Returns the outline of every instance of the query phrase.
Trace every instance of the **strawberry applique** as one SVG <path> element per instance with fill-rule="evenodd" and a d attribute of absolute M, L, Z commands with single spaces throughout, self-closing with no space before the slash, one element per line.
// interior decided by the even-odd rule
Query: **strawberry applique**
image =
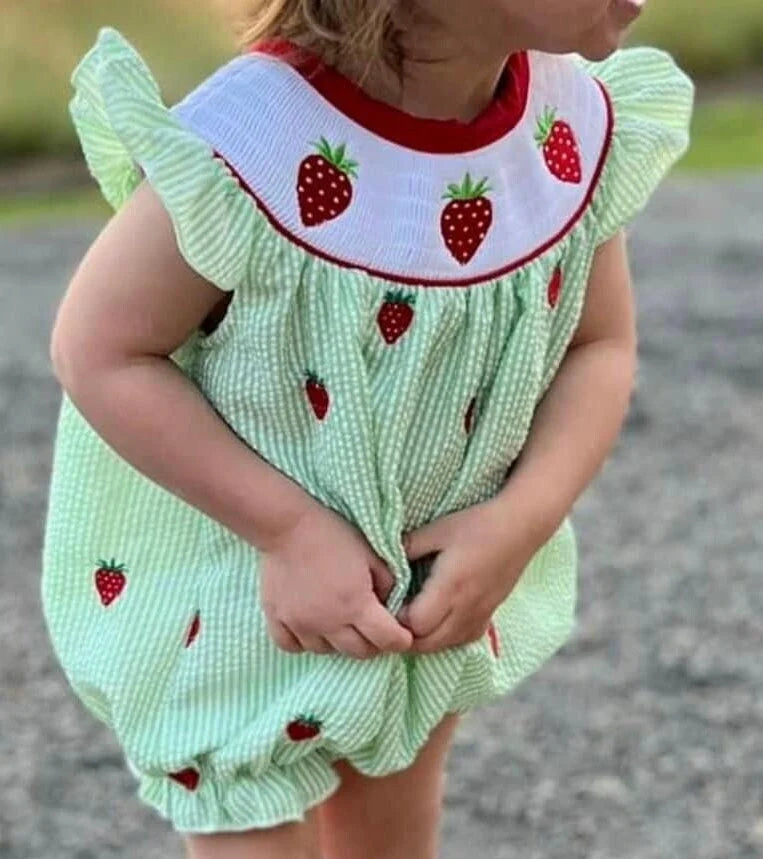
<path fill-rule="evenodd" d="M 358 163 L 346 158 L 346 145 L 342 144 L 334 150 L 326 139 L 322 137 L 317 145 L 318 154 L 313 154 L 305 158 L 299 166 L 297 186 L 298 200 L 302 223 L 308 227 L 314 227 L 339 216 L 348 208 L 352 200 L 353 188 L 350 178 L 357 178 L 356 168 Z"/>
<path fill-rule="evenodd" d="M 189 628 L 184 646 L 188 648 L 197 636 L 200 628 L 200 612 L 197 610 L 193 618 Z"/>
<path fill-rule="evenodd" d="M 196 790 L 200 779 L 200 774 L 196 769 L 189 767 L 177 772 L 171 773 L 167 773 L 169 777 L 190 791 Z"/>
<path fill-rule="evenodd" d="M 415 299 L 412 295 L 407 295 L 401 290 L 391 290 L 386 293 L 384 302 L 381 306 L 377 315 L 377 325 L 387 344 L 393 344 L 402 336 L 409 327 L 413 319 Z"/>
<path fill-rule="evenodd" d="M 114 558 L 109 562 L 100 558 L 98 562 L 99 566 L 94 573 L 94 583 L 102 604 L 107 607 L 121 594 L 126 584 L 126 578 L 124 574 L 125 564 L 117 565 Z"/>
<path fill-rule="evenodd" d="M 561 266 L 558 266 L 554 272 L 551 280 L 548 285 L 547 292 L 547 298 L 549 306 L 553 308 L 557 304 L 563 281 L 563 275 Z"/>
<path fill-rule="evenodd" d="M 317 736 L 320 732 L 322 722 L 310 715 L 300 715 L 286 725 L 286 732 L 290 740 L 297 742 L 308 740 Z"/>
<path fill-rule="evenodd" d="M 561 181 L 578 185 L 582 180 L 582 171 L 581 160 L 576 137 L 571 127 L 567 122 L 556 119 L 556 111 L 548 106 L 542 116 L 538 118 L 538 126 L 535 136 L 536 141 L 543 152 L 544 160 L 551 174 Z"/>
<path fill-rule="evenodd" d="M 319 420 L 323 420 L 327 413 L 330 401 L 328 392 L 325 386 L 324 381 L 313 372 L 308 370 L 306 378 L 305 389 L 307 396 L 315 414 Z"/>
<path fill-rule="evenodd" d="M 492 224 L 493 218 L 492 202 L 485 196 L 489 189 L 487 177 L 474 185 L 468 172 L 461 185 L 449 184 L 447 193 L 443 195 L 443 199 L 451 199 L 441 213 L 441 233 L 449 252 L 459 264 L 464 265 L 470 261 L 483 242 Z"/>
<path fill-rule="evenodd" d="M 469 434 L 471 430 L 476 402 L 476 397 L 473 397 L 470 402 L 466 411 L 464 418 L 464 427 L 466 434 Z"/>
<path fill-rule="evenodd" d="M 498 634 L 492 621 L 488 624 L 487 633 L 493 655 L 497 658 L 499 654 L 499 643 Z"/>

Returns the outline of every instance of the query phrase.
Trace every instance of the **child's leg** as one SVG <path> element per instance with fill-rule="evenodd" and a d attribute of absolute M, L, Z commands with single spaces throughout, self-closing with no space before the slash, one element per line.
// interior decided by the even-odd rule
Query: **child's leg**
<path fill-rule="evenodd" d="M 316 812 L 314 808 L 306 812 L 306 821 L 302 823 L 289 823 L 269 829 L 258 829 L 241 832 L 227 832 L 212 834 L 188 834 L 184 836 L 187 859 L 322 859 L 318 839 Z"/>
<path fill-rule="evenodd" d="M 320 838 L 324 859 L 436 859 L 447 756 L 458 721 L 458 714 L 448 714 L 436 728 L 412 765 L 406 770 L 383 777 L 368 777 L 358 772 L 343 760 L 334 764 L 342 779 L 342 784 L 335 793 L 317 807 Z"/>

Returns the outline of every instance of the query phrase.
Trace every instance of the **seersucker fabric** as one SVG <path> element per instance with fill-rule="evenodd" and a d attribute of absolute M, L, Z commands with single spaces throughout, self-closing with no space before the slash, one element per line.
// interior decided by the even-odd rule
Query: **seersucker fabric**
<path fill-rule="evenodd" d="M 667 54 L 652 48 L 623 49 L 601 63 L 528 51 L 510 58 L 498 101 L 472 124 L 418 120 L 373 102 L 328 68 L 306 68 L 278 46 L 263 45 L 222 65 L 175 106 L 166 107 L 148 66 L 119 31 L 105 27 L 73 73 L 71 112 L 90 169 L 110 205 L 119 209 L 143 179 L 151 183 L 171 217 L 179 249 L 190 266 L 231 297 L 226 316 L 210 335 L 199 329 L 170 357 L 237 435 L 262 457 L 360 528 L 396 578 L 387 606 L 394 614 L 420 589 L 428 568 L 407 562 L 401 535 L 438 517 L 488 499 L 501 489 L 530 432 L 534 410 L 555 377 L 580 318 L 594 252 L 640 211 L 663 176 L 687 148 L 693 85 Z M 264 827 L 299 819 L 340 785 L 331 762 L 344 757 L 365 774 L 381 776 L 407 767 L 446 712 L 466 712 L 502 697 L 551 657 L 574 631 L 578 552 L 569 516 L 532 559 L 481 641 L 431 654 L 384 654 L 371 660 L 279 650 L 269 637 L 259 603 L 257 549 L 137 471 L 102 440 L 64 392 L 57 424 L 42 556 L 41 600 L 51 642 L 72 689 L 91 713 L 111 728 L 138 783 L 138 796 L 182 832 L 210 832 Z"/>

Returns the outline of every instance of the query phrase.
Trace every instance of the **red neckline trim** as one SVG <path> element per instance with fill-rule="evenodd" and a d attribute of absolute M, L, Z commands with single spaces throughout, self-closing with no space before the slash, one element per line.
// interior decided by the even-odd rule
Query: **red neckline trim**
<path fill-rule="evenodd" d="M 253 45 L 249 52 L 262 53 L 282 59 L 298 72 L 311 86 L 344 115 L 378 136 L 404 147 L 423 152 L 440 154 L 469 152 L 497 141 L 513 130 L 523 117 L 527 106 L 530 81 L 530 65 L 527 51 L 520 51 L 509 56 L 496 96 L 477 118 L 468 123 L 457 120 L 441 120 L 418 117 L 371 97 L 348 78 L 323 62 L 319 56 L 284 39 L 269 39 Z"/>
<path fill-rule="evenodd" d="M 559 232 L 526 255 L 492 271 L 463 279 L 432 279 L 401 275 L 364 266 L 332 255 L 319 249 L 289 231 L 279 222 L 233 165 L 217 150 L 212 151 L 214 156 L 226 165 L 241 187 L 246 192 L 275 229 L 285 238 L 312 255 L 345 268 L 363 271 L 374 277 L 415 287 L 466 287 L 490 281 L 509 274 L 533 261 L 563 239 L 581 219 L 591 203 L 599 184 L 611 147 L 615 124 L 614 107 L 609 91 L 600 79 L 595 79 L 604 100 L 607 113 L 607 126 L 601 152 L 587 192 L 581 204 Z"/>

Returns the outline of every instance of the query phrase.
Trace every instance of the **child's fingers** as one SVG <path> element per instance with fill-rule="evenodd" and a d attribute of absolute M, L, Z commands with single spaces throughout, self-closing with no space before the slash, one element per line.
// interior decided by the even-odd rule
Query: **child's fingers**
<path fill-rule="evenodd" d="M 407 533 L 402 537 L 406 555 L 409 560 L 414 560 L 436 552 L 441 548 L 441 541 L 442 519 L 437 519 L 430 523 Z"/>
<path fill-rule="evenodd" d="M 405 615 L 406 626 L 411 630 L 416 638 L 427 636 L 433 633 L 436 628 L 440 626 L 449 614 L 452 608 L 452 597 L 447 576 L 439 569 L 436 561 L 421 591 L 408 606 Z"/>
<path fill-rule="evenodd" d="M 369 641 L 381 651 L 386 652 L 400 652 L 409 650 L 413 638 L 411 632 L 400 624 L 394 616 L 378 601 L 372 598 L 366 605 L 365 611 L 361 614 L 355 622 L 355 628 Z"/>
<path fill-rule="evenodd" d="M 310 635 L 306 634 L 297 637 L 305 651 L 324 654 L 337 652 L 335 648 L 324 636 L 318 635 Z"/>
<path fill-rule="evenodd" d="M 422 637 L 416 636 L 411 647 L 411 652 L 434 652 L 445 648 L 451 645 L 454 635 L 454 623 L 453 614 L 450 609 L 441 622 L 428 634 Z"/>
<path fill-rule="evenodd" d="M 373 583 L 373 589 L 379 600 L 383 603 L 385 603 L 395 584 L 395 579 L 383 561 L 380 560 L 371 564 L 370 571 Z"/>
<path fill-rule="evenodd" d="M 480 623 L 476 625 L 472 620 L 466 626 L 463 618 L 459 619 L 457 612 L 451 612 L 443 623 L 439 626 L 427 637 L 414 639 L 410 652 L 425 653 L 436 652 L 445 649 L 466 644 L 470 642 L 479 640 L 485 633 L 489 622 Z"/>
<path fill-rule="evenodd" d="M 366 659 L 380 654 L 378 648 L 367 639 L 355 628 L 351 626 L 347 626 L 327 637 L 330 642 L 337 651 L 349 656 L 359 659 Z"/>
<path fill-rule="evenodd" d="M 279 621 L 272 621 L 268 620 L 268 629 L 271 637 L 277 646 L 284 651 L 295 653 L 303 652 L 303 648 L 300 642 L 286 625 Z"/>

